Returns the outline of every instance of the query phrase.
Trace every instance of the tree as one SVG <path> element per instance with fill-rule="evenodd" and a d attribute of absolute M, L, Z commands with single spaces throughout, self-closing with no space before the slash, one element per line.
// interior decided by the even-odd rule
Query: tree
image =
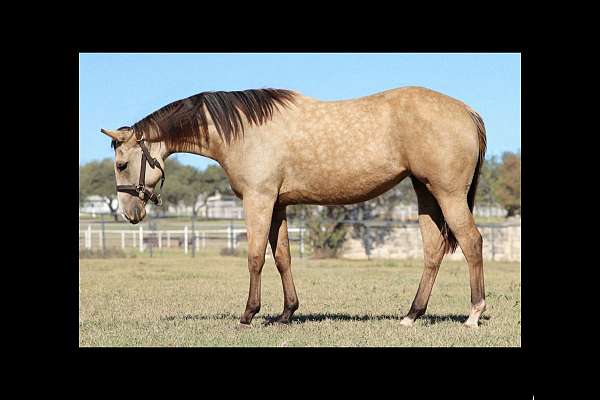
<path fill-rule="evenodd" d="M 347 209 L 343 206 L 323 206 L 301 205 L 288 206 L 288 218 L 292 219 L 301 220 L 308 232 L 307 242 L 312 251 L 313 258 L 327 258 L 336 257 L 345 241 L 349 226 L 343 223 L 347 216 Z"/>
<path fill-rule="evenodd" d="M 480 173 L 476 195 L 476 204 L 491 206 L 497 203 L 495 192 L 498 181 L 498 162 L 495 155 L 484 161 Z"/>
<path fill-rule="evenodd" d="M 183 204 L 192 209 L 192 217 L 196 218 L 200 209 L 206 205 L 207 199 L 218 191 L 222 193 L 232 194 L 227 176 L 220 166 L 208 166 L 204 171 L 200 171 L 192 166 L 181 164 L 175 159 L 165 161 L 165 171 L 169 177 L 165 182 L 163 193 L 165 205 L 171 205 L 176 206 Z"/>
<path fill-rule="evenodd" d="M 520 213 L 520 205 L 521 169 L 521 159 L 520 150 L 516 153 L 508 152 L 502 153 L 502 161 L 497 170 L 497 175 L 498 179 L 496 187 L 494 191 L 498 201 L 507 211 L 507 217 L 513 216 Z"/>
<path fill-rule="evenodd" d="M 164 204 L 163 210 L 167 209 L 170 206 L 178 207 L 180 204 L 189 205 L 193 205 L 195 200 L 194 196 L 194 192 L 191 184 L 195 181 L 194 177 L 197 171 L 193 167 L 185 166 L 177 161 L 176 159 L 167 159 L 165 162 L 165 172 L 169 178 L 165 180 L 165 182 L 162 193 Z"/>
<path fill-rule="evenodd" d="M 91 161 L 80 167 L 80 185 L 79 190 L 80 200 L 80 204 L 84 203 L 86 198 L 93 195 L 100 196 L 107 205 L 115 220 L 118 221 L 118 216 L 117 212 L 118 208 L 117 196 L 115 180 L 114 165 L 112 160 L 108 158 L 100 161 Z"/>

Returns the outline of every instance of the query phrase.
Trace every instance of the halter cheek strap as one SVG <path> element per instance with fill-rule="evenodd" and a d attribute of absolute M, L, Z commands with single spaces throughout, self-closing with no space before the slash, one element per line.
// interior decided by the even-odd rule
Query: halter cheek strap
<path fill-rule="evenodd" d="M 158 206 L 162 205 L 162 201 L 160 193 L 152 192 L 145 187 L 145 179 L 146 163 L 148 163 L 153 170 L 157 166 L 161 172 L 161 178 L 160 191 L 162 191 L 162 187 L 165 179 L 165 174 L 163 169 L 157 159 L 151 157 L 148 149 L 145 144 L 143 136 L 142 138 L 137 140 L 137 142 L 140 146 L 142 150 L 142 154 L 140 172 L 139 181 L 137 185 L 117 185 L 116 188 L 118 192 L 124 192 L 138 197 L 143 200 L 149 200 Z"/>

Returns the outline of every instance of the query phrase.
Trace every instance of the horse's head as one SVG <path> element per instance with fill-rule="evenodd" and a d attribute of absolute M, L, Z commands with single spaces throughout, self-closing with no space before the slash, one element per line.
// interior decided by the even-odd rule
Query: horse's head
<path fill-rule="evenodd" d="M 137 137 L 129 126 L 114 131 L 101 129 L 101 132 L 112 138 L 112 146 L 115 150 L 115 166 L 116 186 L 119 205 L 123 215 L 130 223 L 136 224 L 142 220 L 146 214 L 145 206 L 148 200 L 158 205 L 161 204 L 160 196 L 155 190 L 157 183 L 164 180 L 164 154 L 159 151 L 160 145 L 156 143 L 146 143 L 143 137 Z"/>

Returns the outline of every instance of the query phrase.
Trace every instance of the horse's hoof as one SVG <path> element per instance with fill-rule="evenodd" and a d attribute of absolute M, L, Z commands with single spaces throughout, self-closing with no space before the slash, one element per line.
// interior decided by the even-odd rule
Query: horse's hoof
<path fill-rule="evenodd" d="M 237 326 L 236 330 L 237 329 L 239 330 L 243 330 L 250 329 L 251 328 L 251 324 L 245 324 L 240 322 Z"/>
<path fill-rule="evenodd" d="M 414 320 L 411 319 L 407 317 L 405 317 L 400 321 L 400 325 L 407 327 L 411 327 L 414 326 Z"/>

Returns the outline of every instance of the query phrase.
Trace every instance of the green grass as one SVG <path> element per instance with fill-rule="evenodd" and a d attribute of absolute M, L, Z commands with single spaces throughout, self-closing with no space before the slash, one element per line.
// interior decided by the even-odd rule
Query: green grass
<path fill-rule="evenodd" d="M 194 258 L 177 255 L 148 257 L 145 253 L 134 258 L 80 259 L 80 312 L 79 335 L 80 346 L 373 346 L 469 347 L 520 346 L 520 265 L 516 263 L 487 262 L 485 266 L 486 288 L 488 308 L 484 314 L 478 331 L 462 326 L 469 309 L 468 271 L 465 262 L 443 262 L 427 311 L 411 329 L 400 326 L 400 319 L 408 309 L 418 286 L 422 268 L 420 261 L 373 260 L 366 261 L 293 259 L 293 269 L 300 305 L 292 324 L 287 326 L 265 325 L 268 318 L 280 314 L 283 302 L 281 282 L 272 260 L 267 261 L 263 270 L 262 287 L 262 309 L 254 319 L 252 329 L 237 330 L 239 318 L 245 305 L 248 288 L 248 275 L 245 257 L 220 257 L 214 254 Z"/>

